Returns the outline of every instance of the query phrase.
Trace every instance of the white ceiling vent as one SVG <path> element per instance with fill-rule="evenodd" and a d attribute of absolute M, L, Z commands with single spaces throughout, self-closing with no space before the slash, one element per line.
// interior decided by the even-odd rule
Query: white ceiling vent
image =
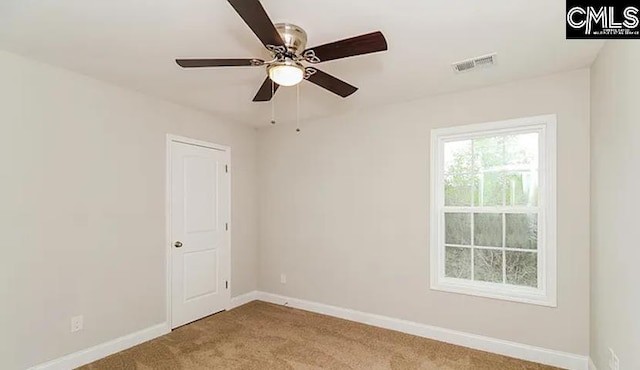
<path fill-rule="evenodd" d="M 452 64 L 453 70 L 457 73 L 465 72 L 479 68 L 484 68 L 492 66 L 496 64 L 496 52 L 491 54 L 485 55 L 454 63 Z"/>

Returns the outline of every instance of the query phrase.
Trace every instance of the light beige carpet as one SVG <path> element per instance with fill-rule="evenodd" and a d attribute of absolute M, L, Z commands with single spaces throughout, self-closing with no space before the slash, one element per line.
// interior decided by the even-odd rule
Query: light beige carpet
<path fill-rule="evenodd" d="M 179 328 L 169 334 L 90 364 L 81 369 L 261 369 L 435 369 L 485 369 L 489 370 L 512 369 L 540 370 L 554 368 L 413 336 L 393 331 L 263 302 L 255 301 L 230 311 L 217 314 Z"/>

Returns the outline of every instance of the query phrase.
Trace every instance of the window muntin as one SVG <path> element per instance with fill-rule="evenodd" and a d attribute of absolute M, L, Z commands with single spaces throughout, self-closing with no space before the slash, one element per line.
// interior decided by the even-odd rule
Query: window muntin
<path fill-rule="evenodd" d="M 432 238 L 432 288 L 437 289 L 555 306 L 555 241 L 546 240 L 547 235 L 555 237 L 555 225 L 550 235 L 547 221 L 555 220 L 555 194 L 549 185 L 555 176 L 555 116 L 546 116 L 445 129 L 434 130 L 432 141 L 432 230 L 436 231 Z"/>

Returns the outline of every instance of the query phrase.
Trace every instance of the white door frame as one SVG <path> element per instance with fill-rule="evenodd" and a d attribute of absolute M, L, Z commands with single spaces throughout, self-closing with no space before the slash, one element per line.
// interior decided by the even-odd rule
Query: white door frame
<path fill-rule="evenodd" d="M 229 158 L 227 166 L 231 167 L 231 147 L 212 143 L 196 139 L 189 138 L 171 134 L 166 134 L 166 193 L 165 206 L 166 234 L 165 238 L 166 252 L 165 256 L 166 260 L 166 320 L 168 327 L 172 330 L 172 314 L 171 310 L 172 302 L 172 260 L 171 255 L 173 243 L 171 239 L 171 166 L 172 161 L 171 154 L 171 146 L 172 142 L 176 142 L 198 146 L 226 152 Z M 231 234 L 229 231 L 229 247 L 230 257 L 228 263 L 229 279 L 229 292 L 231 288 Z M 231 174 L 229 170 L 229 176 L 227 176 L 229 195 L 229 212 L 231 215 Z M 229 222 L 229 228 L 231 228 L 231 222 Z"/>

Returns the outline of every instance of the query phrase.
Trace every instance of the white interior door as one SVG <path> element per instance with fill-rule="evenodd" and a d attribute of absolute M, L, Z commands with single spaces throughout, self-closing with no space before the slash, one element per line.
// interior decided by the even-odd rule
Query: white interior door
<path fill-rule="evenodd" d="M 228 169 L 229 157 L 229 149 L 219 149 L 170 140 L 170 179 L 171 291 L 171 326 L 174 328 L 226 309 L 230 301 L 228 281 L 230 273 L 230 239 L 229 235 L 230 205 L 230 185 Z"/>

